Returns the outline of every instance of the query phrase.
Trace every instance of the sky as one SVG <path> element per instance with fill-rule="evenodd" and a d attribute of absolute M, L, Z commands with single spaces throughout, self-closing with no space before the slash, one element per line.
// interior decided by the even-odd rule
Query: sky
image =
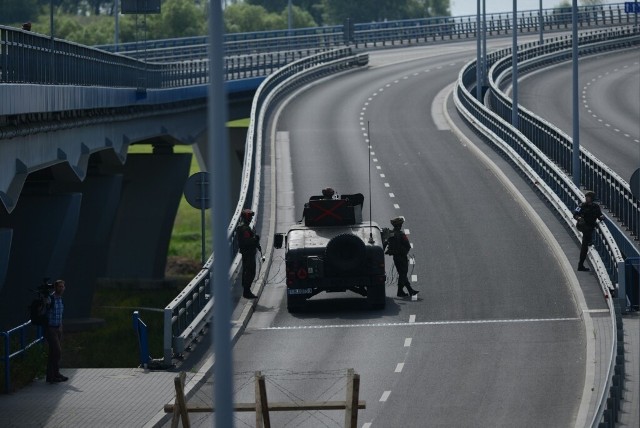
<path fill-rule="evenodd" d="M 451 16 L 475 15 L 477 12 L 477 0 L 450 0 Z M 512 11 L 513 0 L 486 0 L 486 12 L 491 13 L 508 12 Z M 535 10 L 539 9 L 539 0 L 517 0 L 517 6 L 518 10 Z M 561 3 L 561 0 L 543 0 L 542 4 L 543 8 L 551 8 Z M 617 1 L 605 1 L 602 3 L 615 3 L 622 2 L 625 0 L 621 0 Z M 577 4 L 581 4 L 579 0 Z"/>

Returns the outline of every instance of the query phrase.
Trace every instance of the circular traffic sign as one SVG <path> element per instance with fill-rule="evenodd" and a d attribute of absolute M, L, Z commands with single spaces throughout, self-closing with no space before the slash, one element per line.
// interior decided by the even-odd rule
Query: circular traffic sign
<path fill-rule="evenodd" d="M 209 189 L 209 172 L 199 172 L 190 176 L 185 183 L 184 192 L 185 198 L 190 205 L 198 209 L 206 209 L 210 208 L 210 201 L 208 193 Z"/>

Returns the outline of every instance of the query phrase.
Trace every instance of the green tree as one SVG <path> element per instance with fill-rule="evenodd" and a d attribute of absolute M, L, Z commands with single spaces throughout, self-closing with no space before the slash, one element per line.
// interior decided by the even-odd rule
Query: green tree
<path fill-rule="evenodd" d="M 14 25 L 28 21 L 35 21 L 37 16 L 39 15 L 40 7 L 37 0 L 0 0 L 0 25 Z"/>
<path fill-rule="evenodd" d="M 195 36 L 205 34 L 206 22 L 204 8 L 196 5 L 193 0 L 166 0 L 162 5 L 162 10 L 160 15 L 149 15 L 147 19 L 149 31 L 149 39 L 158 39 Z"/>

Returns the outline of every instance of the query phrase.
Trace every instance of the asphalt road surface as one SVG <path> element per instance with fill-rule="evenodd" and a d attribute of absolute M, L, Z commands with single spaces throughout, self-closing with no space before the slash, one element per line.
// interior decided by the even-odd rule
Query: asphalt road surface
<path fill-rule="evenodd" d="M 368 406 L 358 414 L 361 427 L 552 427 L 565 427 L 574 425 L 582 396 L 585 373 L 585 333 L 570 286 L 574 273 L 563 269 L 563 254 L 554 253 L 541 228 L 484 163 L 446 128 L 437 114 L 441 91 L 455 80 L 461 67 L 476 54 L 474 42 L 371 53 L 370 67 L 322 81 L 300 92 L 283 107 L 274 126 L 278 191 L 277 228 L 282 232 L 301 215 L 304 201 L 328 185 L 343 193 L 364 192 L 366 219 L 372 199 L 372 219 L 386 227 L 391 216 L 404 215 L 415 259 L 409 274 L 420 294 L 417 301 L 397 297 L 391 259 L 387 259 L 388 284 L 386 309 L 379 311 L 368 310 L 364 297 L 346 293 L 315 296 L 303 313 L 289 314 L 286 310 L 282 249 L 276 251 L 268 282 L 249 326 L 234 347 L 235 402 L 254 401 L 253 373 L 259 369 L 266 377 L 269 401 L 313 401 L 343 400 L 346 392 L 346 369 L 353 368 L 361 376 L 360 397 Z M 342 427 L 344 415 L 341 411 L 271 413 L 272 427 Z M 236 426 L 256 426 L 254 413 L 236 414 Z M 193 426 L 212 426 L 212 415 L 191 414 Z M 191 402 L 210 400 L 210 391 L 201 391 Z M 510 40 L 491 41 L 507 46 Z M 369 170 L 371 176 L 371 199 L 369 193 Z"/>
<path fill-rule="evenodd" d="M 640 54 L 634 49 L 586 57 L 579 62 L 580 112 L 580 143 L 628 182 L 633 172 L 640 167 Z M 544 69 L 525 78 L 519 84 L 519 104 L 554 124 L 570 136 L 573 132 L 572 95 L 572 63 L 568 62 L 555 67 Z"/>

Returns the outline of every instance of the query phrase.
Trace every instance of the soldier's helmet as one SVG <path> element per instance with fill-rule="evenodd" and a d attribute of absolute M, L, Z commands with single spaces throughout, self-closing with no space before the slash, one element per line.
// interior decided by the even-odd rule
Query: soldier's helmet
<path fill-rule="evenodd" d="M 593 200 L 594 200 L 596 196 L 595 192 L 591 191 L 587 191 L 585 194 L 585 197 L 589 197 Z"/>
<path fill-rule="evenodd" d="M 403 225 L 404 221 L 404 217 L 400 216 L 391 219 L 390 222 L 393 227 L 399 227 Z"/>
<path fill-rule="evenodd" d="M 250 209 L 243 209 L 241 213 L 241 218 L 242 218 L 247 221 L 250 222 L 253 217 L 256 214 Z"/>
<path fill-rule="evenodd" d="M 329 187 L 322 189 L 322 195 L 327 198 L 331 198 L 335 195 L 335 191 L 333 188 Z"/>

